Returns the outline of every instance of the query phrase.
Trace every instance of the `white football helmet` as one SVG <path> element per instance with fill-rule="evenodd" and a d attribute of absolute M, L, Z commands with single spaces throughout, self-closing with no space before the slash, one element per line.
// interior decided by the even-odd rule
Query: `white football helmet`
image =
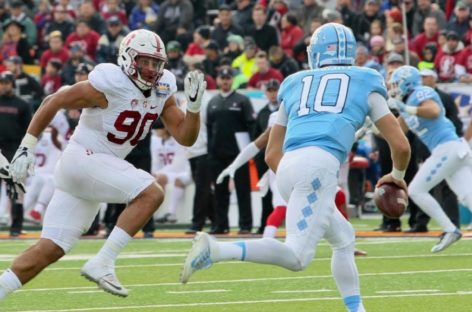
<path fill-rule="evenodd" d="M 118 57 L 118 64 L 126 75 L 128 75 L 136 84 L 141 90 L 147 90 L 153 87 L 161 77 L 163 73 L 165 64 L 167 63 L 167 57 L 164 44 L 159 36 L 155 33 L 151 31 L 143 29 L 139 29 L 131 32 L 121 41 Z M 154 71 L 138 68 L 137 59 L 140 56 L 144 56 L 154 58 L 158 60 L 158 65 Z"/>

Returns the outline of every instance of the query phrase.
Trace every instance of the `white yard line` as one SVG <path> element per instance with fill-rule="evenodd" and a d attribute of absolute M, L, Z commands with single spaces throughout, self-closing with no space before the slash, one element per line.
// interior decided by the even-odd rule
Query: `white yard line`
<path fill-rule="evenodd" d="M 337 300 L 341 300 L 341 297 L 315 297 L 313 298 L 292 298 L 282 299 L 278 298 L 262 300 L 239 301 L 217 302 L 188 303 L 180 304 L 167 304 L 145 305 L 135 305 L 111 307 L 81 308 L 66 309 L 46 310 L 30 310 L 16 311 L 19 312 L 74 312 L 97 311 L 108 311 L 129 309 L 134 312 L 138 309 L 155 308 L 168 308 L 189 307 L 212 306 L 234 305 L 247 304 L 262 304 L 266 303 L 271 304 L 276 303 L 299 302 L 328 301 Z M 463 296 L 468 294 L 453 292 L 446 292 L 442 293 L 409 294 L 385 295 L 379 295 L 363 296 L 363 300 L 370 299 L 400 298 L 403 297 L 417 297 L 440 296 Z"/>
<path fill-rule="evenodd" d="M 217 280 L 189 282 L 188 285 L 232 283 L 245 283 L 275 281 L 293 280 L 314 279 L 332 278 L 331 274 L 327 275 L 318 275 L 298 276 L 276 277 L 268 277 L 245 279 Z M 383 272 L 361 273 L 360 277 L 379 276 L 404 275 L 423 274 L 453 273 L 454 272 L 472 272 L 472 268 L 470 269 L 454 269 L 432 270 L 409 271 L 391 272 Z M 96 289 L 96 285 L 92 287 L 70 287 L 48 288 L 43 288 L 21 289 L 16 292 L 41 292 L 58 291 L 77 290 Z M 170 286 L 178 286 L 183 284 L 176 282 L 168 282 L 166 283 L 136 284 L 129 284 L 124 286 L 131 288 L 136 287 L 147 287 Z"/>
<path fill-rule="evenodd" d="M 204 290 L 186 291 L 168 291 L 165 293 L 172 294 L 184 294 L 201 293 L 217 293 L 228 292 L 231 290 L 221 289 L 216 289 L 212 290 Z"/>
<path fill-rule="evenodd" d="M 324 289 L 315 289 L 313 290 L 284 290 L 272 291 L 271 293 L 285 294 L 286 293 L 315 293 L 328 292 L 332 292 L 336 290 Z"/>
<path fill-rule="evenodd" d="M 103 290 L 99 289 L 95 289 L 97 290 L 89 290 L 73 291 L 69 291 L 66 293 L 73 294 L 81 294 L 98 293 L 103 293 Z"/>
<path fill-rule="evenodd" d="M 422 290 L 392 290 L 380 291 L 376 291 L 376 293 L 381 294 L 387 294 L 404 293 L 421 293 L 436 292 L 440 292 L 440 290 L 436 289 L 424 289 Z"/>

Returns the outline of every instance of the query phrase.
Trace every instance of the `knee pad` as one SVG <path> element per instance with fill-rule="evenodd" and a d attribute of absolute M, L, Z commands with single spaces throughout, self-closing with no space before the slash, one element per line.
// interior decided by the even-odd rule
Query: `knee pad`
<path fill-rule="evenodd" d="M 336 220 L 331 224 L 330 228 L 326 233 L 324 238 L 326 239 L 331 246 L 333 250 L 341 249 L 345 247 L 355 243 L 355 231 L 351 223 L 345 220 L 343 216 L 338 212 L 340 214 L 336 218 Z"/>

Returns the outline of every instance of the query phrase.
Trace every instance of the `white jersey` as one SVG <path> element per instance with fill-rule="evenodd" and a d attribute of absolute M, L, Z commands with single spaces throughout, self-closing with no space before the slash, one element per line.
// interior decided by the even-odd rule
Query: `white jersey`
<path fill-rule="evenodd" d="M 189 163 L 186 157 L 186 152 L 184 147 L 178 143 L 173 137 L 169 137 L 167 140 L 163 140 L 163 139 L 154 134 L 153 134 L 151 138 L 151 144 L 152 166 L 151 172 L 154 173 L 160 172 L 165 173 L 170 173 L 185 172 L 190 170 Z"/>
<path fill-rule="evenodd" d="M 103 153 L 113 155 L 123 159 L 137 144 L 141 140 L 145 138 L 154 122 L 160 115 L 168 98 L 177 91 L 175 76 L 166 69 L 157 86 L 152 90 L 150 97 L 146 98 L 141 91 L 117 65 L 107 63 L 97 65 L 87 78 L 92 86 L 106 96 L 109 105 L 106 109 L 96 108 L 87 108 L 83 110 L 77 127 L 70 140 L 95 153 Z"/>
<path fill-rule="evenodd" d="M 47 128 L 41 135 L 36 146 L 34 151 L 35 155 L 35 174 L 53 174 L 57 162 L 62 152 L 54 144 L 52 138 L 52 132 L 50 128 Z"/>

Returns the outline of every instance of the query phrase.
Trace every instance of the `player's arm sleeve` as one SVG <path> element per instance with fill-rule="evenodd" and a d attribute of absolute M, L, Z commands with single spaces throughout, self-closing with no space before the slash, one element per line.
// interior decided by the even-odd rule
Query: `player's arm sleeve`
<path fill-rule="evenodd" d="M 372 83 L 371 92 L 373 93 L 377 93 L 383 97 L 385 99 L 389 98 L 388 97 L 387 89 L 386 88 L 385 81 L 384 77 L 377 72 L 376 71 L 372 71 L 372 73 L 371 77 L 367 77 L 371 82 Z"/>
<path fill-rule="evenodd" d="M 435 95 L 436 97 L 436 93 L 433 88 L 426 87 L 422 87 L 422 88 L 416 91 L 408 98 L 407 105 L 415 106 L 417 107 L 421 106 L 424 102 L 428 101 L 432 101 L 436 103 L 436 105 L 441 106 L 441 104 L 437 102 Z"/>
<path fill-rule="evenodd" d="M 114 94 L 117 87 L 119 87 L 118 80 L 115 74 L 114 75 L 115 68 L 106 65 L 110 64 L 99 64 L 91 71 L 88 77 L 89 83 L 97 90 L 105 94 Z"/>
<path fill-rule="evenodd" d="M 271 128 L 274 124 L 276 124 L 278 116 L 278 111 L 276 112 L 274 112 L 269 115 L 268 123 L 267 128 Z"/>
<path fill-rule="evenodd" d="M 370 119 L 375 123 L 377 121 L 381 118 L 390 113 L 390 111 L 385 98 L 384 96 L 376 92 L 373 92 L 368 96 L 369 114 Z"/>
<path fill-rule="evenodd" d="M 168 98 L 175 94 L 177 91 L 177 85 L 175 75 L 169 71 L 165 70 L 163 76 L 160 81 L 165 81 L 165 83 L 168 83 L 169 87 L 169 92 L 164 99 L 164 102 L 166 102 Z"/>
<path fill-rule="evenodd" d="M 281 126 L 286 127 L 288 122 L 288 117 L 287 113 L 285 109 L 284 103 L 282 102 L 279 108 L 278 112 L 276 116 L 276 119 L 274 124 L 277 124 Z"/>

